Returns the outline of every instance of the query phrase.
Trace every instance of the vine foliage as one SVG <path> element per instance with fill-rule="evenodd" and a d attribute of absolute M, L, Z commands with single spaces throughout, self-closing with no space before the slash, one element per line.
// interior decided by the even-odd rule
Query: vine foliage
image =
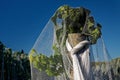
<path fill-rule="evenodd" d="M 35 50 L 36 49 L 32 49 L 30 54 L 29 57 L 30 61 L 34 66 L 36 68 L 40 70 L 38 71 L 43 71 L 47 73 L 47 75 L 52 76 L 57 76 L 63 73 L 64 71 L 62 59 L 62 57 L 59 52 L 59 50 L 56 46 L 56 45 L 53 46 L 54 54 L 54 55 L 49 56 L 49 57 L 41 53 L 42 54 L 38 54 Z"/>

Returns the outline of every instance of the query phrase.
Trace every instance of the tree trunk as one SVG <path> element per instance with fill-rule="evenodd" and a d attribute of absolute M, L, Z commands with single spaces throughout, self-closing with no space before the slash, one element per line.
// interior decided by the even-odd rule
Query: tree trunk
<path fill-rule="evenodd" d="M 76 46 L 78 43 L 84 40 L 85 40 L 85 36 L 79 33 L 71 33 L 73 34 L 68 34 L 68 41 L 72 47 Z M 71 73 L 71 77 L 70 80 L 74 80 L 73 73 L 73 68 L 71 68 L 70 75 Z M 70 53 L 69 54 L 70 60 L 71 58 L 72 59 Z M 72 61 L 72 60 L 71 60 L 71 61 Z"/>

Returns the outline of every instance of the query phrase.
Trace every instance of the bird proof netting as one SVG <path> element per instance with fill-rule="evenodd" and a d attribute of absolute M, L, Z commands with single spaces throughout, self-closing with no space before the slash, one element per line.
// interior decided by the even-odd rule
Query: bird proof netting
<path fill-rule="evenodd" d="M 102 37 L 101 30 L 101 26 L 100 24 L 95 22 L 93 16 L 90 15 L 90 11 L 89 10 L 82 7 L 75 8 L 64 5 L 66 6 L 62 6 L 56 10 L 55 14 L 52 16 L 42 31 L 36 41 L 29 54 L 30 63 L 31 69 L 31 80 L 112 80 L 111 66 L 110 62 L 111 60 L 110 56 L 109 56 Z"/>

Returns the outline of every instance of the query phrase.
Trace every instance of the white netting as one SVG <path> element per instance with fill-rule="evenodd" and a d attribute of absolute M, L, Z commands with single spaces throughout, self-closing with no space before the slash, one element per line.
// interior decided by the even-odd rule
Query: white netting
<path fill-rule="evenodd" d="M 67 27 L 66 23 L 67 23 L 65 19 L 58 19 L 57 17 L 56 22 L 57 20 L 56 25 L 50 20 L 52 19 L 50 19 L 45 27 L 39 36 L 32 49 L 31 50 L 29 55 L 31 67 L 31 79 L 34 80 L 80 80 L 78 79 L 74 79 L 73 66 L 72 58 L 69 56 L 71 55 L 69 51 L 67 49 L 65 44 L 68 37 L 68 35 L 66 27 Z M 92 76 L 90 77 L 92 78 L 88 80 L 111 80 L 112 80 L 111 70 L 110 63 L 111 59 L 109 56 L 102 38 L 100 38 L 95 45 L 89 45 L 88 47 L 89 51 L 87 52 L 89 55 L 90 56 L 86 55 L 86 61 L 88 61 L 89 68 L 89 74 L 86 75 Z M 85 79 L 81 79 L 83 80 L 87 80 L 89 79 L 86 77 Z M 82 64 L 82 63 L 83 62 L 79 63 Z M 85 77 L 85 75 L 82 76 Z M 85 60 L 85 55 L 84 58 Z M 83 71 L 82 73 L 84 73 Z"/>

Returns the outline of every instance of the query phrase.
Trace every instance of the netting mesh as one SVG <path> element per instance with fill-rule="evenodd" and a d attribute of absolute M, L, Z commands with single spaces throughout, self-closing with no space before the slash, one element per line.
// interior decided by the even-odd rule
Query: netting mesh
<path fill-rule="evenodd" d="M 95 80 L 114 80 L 112 78 L 111 69 L 112 69 L 110 61 L 111 61 L 111 59 L 110 55 L 109 55 L 104 43 L 103 38 L 100 38 L 97 42 L 97 44 L 93 45 L 92 48 L 92 53 L 94 60 L 91 61 L 94 62 L 94 66 L 93 64 L 92 66 L 93 73 Z"/>
<path fill-rule="evenodd" d="M 56 25 L 52 22 L 51 18 L 48 22 L 47 24 L 39 36 L 30 52 L 29 56 L 31 67 L 31 79 L 34 80 L 73 80 L 73 64 L 72 60 L 70 56 L 70 54 L 66 48 L 66 41 L 68 37 L 68 35 L 66 27 L 67 27 L 66 22 L 67 24 L 66 20 L 57 18 L 56 21 Z M 89 55 L 90 61 L 90 68 L 91 72 L 90 75 L 92 76 L 92 80 L 112 80 L 111 70 L 110 63 L 111 59 L 110 56 L 109 56 L 102 38 L 98 39 L 98 40 L 96 44 L 92 45 L 89 46 L 90 52 L 90 57 Z"/>
<path fill-rule="evenodd" d="M 52 22 L 50 21 L 52 20 L 49 20 L 45 27 L 42 31 L 38 38 L 37 39 L 33 47 L 33 49 L 34 49 L 38 52 L 43 53 L 48 56 L 52 54 L 53 52 L 52 48 L 54 37 L 54 27 L 52 26 L 54 26 Z"/>

